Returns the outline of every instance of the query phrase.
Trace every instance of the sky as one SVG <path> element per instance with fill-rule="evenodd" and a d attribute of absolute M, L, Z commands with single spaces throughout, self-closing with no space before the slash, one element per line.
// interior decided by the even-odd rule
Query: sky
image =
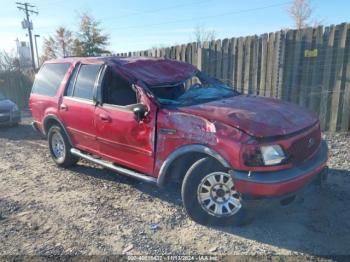
<path fill-rule="evenodd" d="M 283 28 L 293 28 L 293 22 L 287 11 L 291 1 L 281 0 L 179 0 L 173 1 L 157 0 L 26 0 L 31 4 L 36 6 L 35 10 L 39 11 L 38 15 L 31 15 L 34 26 L 34 34 L 39 34 L 38 43 L 39 55 L 42 51 L 42 39 L 54 34 L 55 29 L 61 25 L 73 31 L 78 30 L 79 14 L 87 12 L 101 22 L 101 26 L 110 37 L 109 49 L 115 53 L 142 50 L 154 47 L 162 47 L 194 41 L 194 28 L 199 26 L 208 30 L 214 30 L 218 39 L 251 35 L 277 31 Z M 10 51 L 15 49 L 15 39 L 27 40 L 27 31 L 21 28 L 21 22 L 24 17 L 24 12 L 16 8 L 16 1 L 6 0 L 1 0 L 0 17 L 0 50 Z M 312 0 L 311 4 L 313 8 L 313 20 L 321 21 L 326 25 L 350 22 L 350 0 Z"/>

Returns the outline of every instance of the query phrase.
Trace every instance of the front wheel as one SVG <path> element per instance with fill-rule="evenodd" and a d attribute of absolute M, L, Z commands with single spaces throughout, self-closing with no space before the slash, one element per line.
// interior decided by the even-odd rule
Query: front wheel
<path fill-rule="evenodd" d="M 213 159 L 209 158 L 203 158 L 194 163 L 188 171 L 185 176 L 182 187 L 182 194 L 185 210 L 192 219 L 198 223 L 205 225 L 241 225 L 246 224 L 251 221 L 251 217 L 241 198 L 240 194 L 236 190 L 232 176 L 226 172 L 222 166 Z"/>
<path fill-rule="evenodd" d="M 71 146 L 66 135 L 63 131 L 61 127 L 59 126 L 53 125 L 49 130 L 48 135 L 48 139 L 50 151 L 52 157 L 54 161 L 58 166 L 65 167 L 69 167 L 74 165 L 78 162 L 79 158 L 71 154 L 70 150 Z"/>

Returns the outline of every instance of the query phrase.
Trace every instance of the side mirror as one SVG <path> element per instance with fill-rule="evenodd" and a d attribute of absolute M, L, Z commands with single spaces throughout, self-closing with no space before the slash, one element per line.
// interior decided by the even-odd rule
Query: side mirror
<path fill-rule="evenodd" d="M 135 116 L 135 118 L 137 122 L 141 122 L 145 117 L 147 113 L 147 107 L 145 105 L 141 104 L 138 104 L 133 107 L 133 111 Z"/>

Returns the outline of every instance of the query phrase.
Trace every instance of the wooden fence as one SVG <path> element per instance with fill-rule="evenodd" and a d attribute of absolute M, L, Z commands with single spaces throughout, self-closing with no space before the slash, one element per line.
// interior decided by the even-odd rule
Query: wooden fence
<path fill-rule="evenodd" d="M 22 109 L 28 108 L 28 101 L 33 81 L 33 77 L 25 75 L 21 72 L 17 71 L 12 71 L 10 72 L 0 72 L 0 91 L 7 97 L 13 101 Z"/>
<path fill-rule="evenodd" d="M 244 93 L 273 97 L 293 102 L 310 109 L 319 115 L 323 130 L 336 131 L 349 131 L 350 127 L 350 24 L 344 23 L 339 25 L 326 27 L 307 28 L 300 30 L 285 30 L 267 34 L 219 40 L 201 43 L 191 43 L 164 48 L 118 54 L 118 56 L 146 56 L 170 58 L 191 63 L 201 70 L 219 79 Z"/>

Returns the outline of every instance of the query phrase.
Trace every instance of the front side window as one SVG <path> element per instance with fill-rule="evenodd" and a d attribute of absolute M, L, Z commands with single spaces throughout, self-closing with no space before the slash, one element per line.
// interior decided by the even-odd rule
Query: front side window
<path fill-rule="evenodd" d="M 79 98 L 90 100 L 93 100 L 93 92 L 95 84 L 101 65 L 81 65 L 75 84 L 75 86 L 73 96 Z"/>
<path fill-rule="evenodd" d="M 107 68 L 103 81 L 102 86 L 102 102 L 107 104 L 121 106 L 126 106 L 138 103 L 137 102 L 137 97 L 135 92 L 132 87 L 132 85 L 115 73 L 112 68 Z"/>
<path fill-rule="evenodd" d="M 38 94 L 48 96 L 55 96 L 59 87 L 70 66 L 70 64 L 66 63 L 58 63 L 56 64 L 44 64 L 36 77 L 32 90 L 33 95 L 34 94 Z"/>

